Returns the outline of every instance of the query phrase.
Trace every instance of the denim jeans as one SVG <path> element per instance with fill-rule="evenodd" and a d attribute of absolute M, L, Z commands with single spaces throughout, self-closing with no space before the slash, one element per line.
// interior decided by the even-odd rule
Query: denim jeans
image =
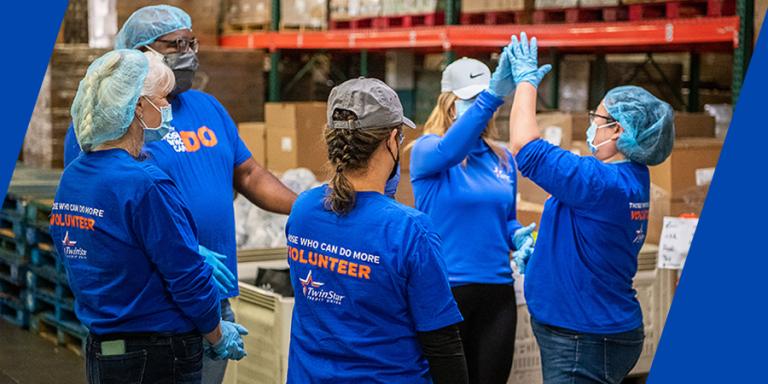
<path fill-rule="evenodd" d="M 225 375 L 228 360 L 213 360 L 206 354 L 203 359 L 202 382 L 204 384 L 221 384 Z M 222 320 L 233 322 L 236 320 L 228 299 L 221 300 L 221 312 Z"/>
<path fill-rule="evenodd" d="M 124 335 L 112 337 L 105 337 L 89 336 L 86 347 L 86 372 L 89 384 L 197 384 L 201 383 L 202 358 L 203 354 L 202 341 L 202 336 L 196 333 L 179 335 Z M 103 356 L 101 349 L 101 340 L 120 339 L 125 340 L 125 354 Z"/>
<path fill-rule="evenodd" d="M 531 319 L 532 327 L 541 351 L 543 379 L 545 384 L 617 384 L 621 382 L 634 366 L 642 353 L 644 338 L 644 332 L 642 326 L 634 330 L 616 334 L 588 334 L 542 324 Z"/>

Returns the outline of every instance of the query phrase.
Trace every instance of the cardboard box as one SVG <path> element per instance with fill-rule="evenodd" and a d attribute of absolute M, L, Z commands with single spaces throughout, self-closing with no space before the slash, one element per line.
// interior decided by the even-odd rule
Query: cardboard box
<path fill-rule="evenodd" d="M 251 152 L 255 160 L 261 165 L 266 166 L 266 132 L 265 123 L 261 122 L 245 122 L 238 125 L 239 135 L 248 148 Z"/>
<path fill-rule="evenodd" d="M 675 132 L 676 138 L 696 137 L 711 138 L 715 137 L 715 118 L 705 113 L 697 113 L 675 112 Z M 586 130 L 589 125 L 588 113 L 575 113 L 574 122 L 574 129 L 572 135 L 574 141 L 582 141 L 586 140 Z"/>
<path fill-rule="evenodd" d="M 517 173 L 517 194 L 520 196 L 520 200 L 543 205 L 545 201 L 549 198 L 550 194 L 537 185 L 531 180 L 522 176 L 518 171 Z"/>
<path fill-rule="evenodd" d="M 327 151 L 322 133 L 326 119 L 326 104 L 321 102 L 296 102 L 292 103 L 265 103 L 266 150 L 267 166 L 271 171 L 282 172 L 291 169 L 301 167 L 307 168 L 314 172 L 318 180 L 325 180 L 327 157 Z"/>
<path fill-rule="evenodd" d="M 325 29 L 327 26 L 327 15 L 328 9 L 326 0 L 281 0 L 280 3 L 281 28 L 298 28 Z"/>
<path fill-rule="evenodd" d="M 271 23 L 271 0 L 230 0 L 227 6 L 225 17 L 225 26 L 232 27 L 253 27 Z"/>
<path fill-rule="evenodd" d="M 689 215 L 700 216 L 703 208 L 704 202 L 706 198 L 706 188 L 701 187 L 691 192 L 681 199 L 672 199 L 666 191 L 656 185 L 651 184 L 651 203 L 649 215 L 648 225 L 646 233 L 646 243 L 659 243 L 661 233 L 663 226 L 663 217 L 668 216 L 677 217 L 681 215 Z"/>
<path fill-rule="evenodd" d="M 543 212 L 544 207 L 543 205 L 525 201 L 518 201 L 516 205 L 517 210 L 516 215 L 518 222 L 525 226 L 535 222 L 535 223 L 540 224 L 541 220 L 541 216 Z"/>
<path fill-rule="evenodd" d="M 618 0 L 579 0 L 579 6 L 583 8 L 594 8 L 607 7 L 611 7 L 620 6 L 620 1 Z"/>
<path fill-rule="evenodd" d="M 668 193 L 671 199 L 681 199 L 698 188 L 707 186 L 711 180 L 712 174 L 719 158 L 723 143 L 722 139 L 708 138 L 684 138 L 676 140 L 672 154 L 665 162 L 657 166 L 650 167 L 651 182 Z"/>
<path fill-rule="evenodd" d="M 573 133 L 574 129 L 578 129 L 578 123 L 577 114 L 558 112 L 552 112 L 548 113 L 538 113 L 536 117 L 539 128 L 541 130 L 542 138 L 551 143 L 565 149 L 569 149 L 573 139 Z"/>
<path fill-rule="evenodd" d="M 559 9 L 576 8 L 578 5 L 578 0 L 535 0 L 535 9 L 539 10 L 540 9 Z"/>

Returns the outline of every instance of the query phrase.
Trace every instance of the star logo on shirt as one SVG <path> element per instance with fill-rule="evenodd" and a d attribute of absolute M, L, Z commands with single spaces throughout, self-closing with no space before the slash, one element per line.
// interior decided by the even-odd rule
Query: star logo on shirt
<path fill-rule="evenodd" d="M 324 285 L 324 283 L 318 282 L 313 280 L 312 273 L 311 269 L 308 273 L 307 277 L 303 279 L 299 278 L 303 288 L 303 293 L 306 297 L 307 291 L 308 287 L 314 288 L 318 288 Z"/>
<path fill-rule="evenodd" d="M 634 240 L 633 241 L 634 244 L 638 244 L 643 242 L 644 241 L 646 236 L 643 229 L 642 224 L 638 230 L 636 230 L 636 236 Z"/>
<path fill-rule="evenodd" d="M 72 247 L 76 246 L 77 242 L 75 241 L 70 240 L 68 230 L 65 234 L 65 236 L 62 242 L 64 246 L 71 247 Z"/>

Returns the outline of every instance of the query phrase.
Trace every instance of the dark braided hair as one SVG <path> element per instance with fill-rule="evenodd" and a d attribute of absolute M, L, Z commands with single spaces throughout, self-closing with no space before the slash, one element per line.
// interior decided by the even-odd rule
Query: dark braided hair
<path fill-rule="evenodd" d="M 324 135 L 328 150 L 328 156 L 333 172 L 330 191 L 325 197 L 325 207 L 330 210 L 340 215 L 344 215 L 350 212 L 355 206 L 356 192 L 353 186 L 345 174 L 351 171 L 365 170 L 372 155 L 382 142 L 388 139 L 393 129 L 400 129 L 400 125 L 396 127 L 376 128 L 369 129 L 325 128 Z M 331 117 L 335 121 L 355 121 L 358 117 L 350 110 L 336 109 Z"/>

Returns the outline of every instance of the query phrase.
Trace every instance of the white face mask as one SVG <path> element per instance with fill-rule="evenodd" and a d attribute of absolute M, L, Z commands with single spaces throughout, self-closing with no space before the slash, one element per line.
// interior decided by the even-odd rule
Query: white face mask
<path fill-rule="evenodd" d="M 597 129 L 603 128 L 607 128 L 617 124 L 617 122 L 613 122 L 606 124 L 598 126 L 593 122 L 592 122 L 587 130 L 587 136 L 586 141 L 590 150 L 592 154 L 596 153 L 600 147 L 612 141 L 610 138 L 598 144 L 593 143 L 597 133 Z"/>
<path fill-rule="evenodd" d="M 159 127 L 148 127 L 141 117 L 139 120 L 144 127 L 144 139 L 145 143 L 157 141 L 161 140 L 171 129 L 170 122 L 173 119 L 171 106 L 169 105 L 161 107 L 157 107 L 148 97 L 144 96 L 145 100 L 154 108 L 161 113 L 161 122 Z"/>
<path fill-rule="evenodd" d="M 456 119 L 457 120 L 459 119 L 461 115 L 462 115 L 472 106 L 475 101 L 475 98 L 474 98 L 467 100 L 457 99 L 454 104 Z"/>

